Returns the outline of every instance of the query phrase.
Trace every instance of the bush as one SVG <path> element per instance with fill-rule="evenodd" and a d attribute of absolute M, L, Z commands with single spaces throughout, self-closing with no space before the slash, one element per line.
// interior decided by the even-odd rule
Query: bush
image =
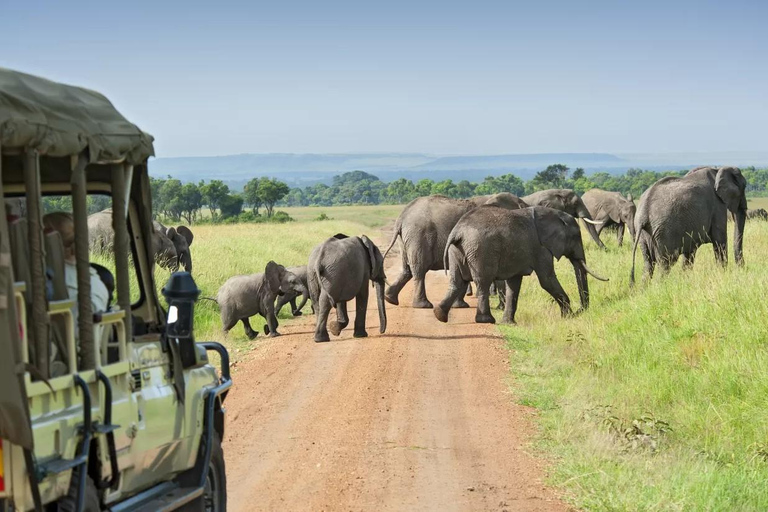
<path fill-rule="evenodd" d="M 314 220 L 319 221 L 333 220 L 327 214 L 323 212 Z"/>

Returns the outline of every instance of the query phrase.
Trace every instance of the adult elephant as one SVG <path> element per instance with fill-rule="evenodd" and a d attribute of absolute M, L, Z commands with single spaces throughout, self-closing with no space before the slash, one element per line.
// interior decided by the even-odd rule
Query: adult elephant
<path fill-rule="evenodd" d="M 618 231 L 617 237 L 618 245 L 622 247 L 625 227 L 628 227 L 632 239 L 634 240 L 635 231 L 634 226 L 634 219 L 636 212 L 636 206 L 631 195 L 624 197 L 618 192 L 614 192 L 593 188 L 584 193 L 581 199 L 588 209 L 593 220 L 602 224 L 596 228 L 598 237 L 606 227 L 616 226 Z"/>
<path fill-rule="evenodd" d="M 415 288 L 412 306 L 416 308 L 433 308 L 426 294 L 424 279 L 429 270 L 443 270 L 443 254 L 448 236 L 455 225 L 464 214 L 484 203 L 492 204 L 509 209 L 517 209 L 528 205 L 516 196 L 508 193 L 502 193 L 489 196 L 480 196 L 471 200 L 454 199 L 439 195 L 417 198 L 410 202 L 403 210 L 396 221 L 392 240 L 384 255 L 385 257 L 400 237 L 402 244 L 402 269 L 400 275 L 386 289 L 385 298 L 388 303 L 399 305 L 399 293 L 408 281 L 414 279 Z M 469 307 L 463 298 L 459 297 L 454 307 Z"/>
<path fill-rule="evenodd" d="M 384 285 L 386 277 L 384 271 L 384 258 L 376 245 L 367 236 L 351 237 L 342 234 L 338 234 L 313 249 L 310 255 L 307 270 L 310 295 L 316 310 L 316 328 L 314 338 L 314 342 L 326 342 L 330 340 L 328 329 L 336 336 L 348 325 L 347 302 L 356 299 L 354 338 L 367 337 L 366 324 L 366 313 L 371 281 L 376 291 L 380 324 L 379 328 L 380 334 L 385 332 L 387 324 L 384 295 Z M 328 325 L 328 318 L 330 311 L 335 305 L 338 320 Z"/>
<path fill-rule="evenodd" d="M 752 219 L 768 221 L 768 211 L 762 208 L 757 209 L 753 209 L 747 210 L 747 219 L 750 220 Z"/>
<path fill-rule="evenodd" d="M 601 224 L 594 221 L 591 216 L 590 212 L 582 200 L 573 190 L 567 189 L 549 189 L 536 192 L 522 198 L 527 204 L 534 206 L 543 206 L 562 211 L 576 218 L 581 218 L 585 223 L 590 236 L 601 249 L 605 249 L 604 245 L 600 239 L 595 226 Z"/>
<path fill-rule="evenodd" d="M 463 295 L 469 282 L 475 282 L 477 290 L 477 309 L 475 321 L 479 323 L 495 323 L 489 304 L 490 287 L 498 278 L 506 281 L 506 301 L 503 319 L 504 323 L 513 323 L 522 279 L 535 271 L 540 284 L 557 302 L 564 317 L 571 313 L 570 300 L 556 277 L 553 258 L 568 257 L 574 268 L 583 311 L 589 307 L 588 273 L 601 280 L 606 280 L 595 275 L 587 267 L 580 230 L 576 218 L 564 212 L 540 206 L 517 210 L 508 210 L 491 206 L 481 206 L 463 216 L 449 235 L 444 255 L 451 278 L 450 287 L 443 300 L 434 309 L 435 318 L 446 323 L 450 308 L 457 298 Z"/>
<path fill-rule="evenodd" d="M 652 278 L 657 263 L 665 273 L 682 255 L 684 259 L 683 267 L 688 268 L 693 264 L 698 247 L 712 242 L 716 259 L 724 267 L 727 263 L 727 212 L 731 212 L 735 218 L 734 255 L 737 264 L 743 264 L 743 234 L 748 202 L 745 195 L 746 180 L 737 167 L 702 167 L 690 171 L 683 177 L 665 177 L 655 183 L 641 196 L 635 219 L 635 234 L 630 282 L 634 282 L 635 258 L 637 247 L 641 247 L 645 265 L 645 272 Z"/>
<path fill-rule="evenodd" d="M 192 269 L 192 262 L 190 246 L 194 237 L 189 227 L 167 228 L 155 220 L 152 238 L 152 249 L 157 263 L 162 267 L 174 271 L 178 270 L 180 264 L 190 273 Z M 112 226 L 112 209 L 107 209 L 93 214 L 88 217 L 89 240 L 90 251 L 100 253 L 112 253 L 114 240 L 114 232 Z"/>

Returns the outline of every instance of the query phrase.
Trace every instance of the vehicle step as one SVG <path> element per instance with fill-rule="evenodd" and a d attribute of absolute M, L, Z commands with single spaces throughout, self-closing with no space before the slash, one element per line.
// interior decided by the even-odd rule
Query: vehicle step
<path fill-rule="evenodd" d="M 38 464 L 39 471 L 42 473 L 43 477 L 52 474 L 58 474 L 76 467 L 85 463 L 86 459 L 85 456 L 79 456 L 73 459 L 65 459 L 59 458 L 43 463 Z"/>
<path fill-rule="evenodd" d="M 165 482 L 141 493 L 125 501 L 111 507 L 111 512 L 163 512 L 175 510 L 199 497 L 203 495 L 204 489 L 201 487 L 180 487 L 176 484 L 171 482 Z"/>

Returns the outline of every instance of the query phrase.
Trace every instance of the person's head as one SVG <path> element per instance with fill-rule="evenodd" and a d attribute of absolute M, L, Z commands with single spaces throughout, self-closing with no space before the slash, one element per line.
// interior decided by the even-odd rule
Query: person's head
<path fill-rule="evenodd" d="M 65 260 L 72 262 L 75 258 L 75 241 L 74 222 L 71 214 L 64 212 L 55 212 L 44 215 L 43 220 L 44 229 L 53 230 L 59 233 L 62 239 Z"/>

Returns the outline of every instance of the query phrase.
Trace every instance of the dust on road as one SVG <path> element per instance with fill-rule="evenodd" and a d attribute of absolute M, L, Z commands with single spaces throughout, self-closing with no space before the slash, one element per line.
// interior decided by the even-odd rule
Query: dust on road
<path fill-rule="evenodd" d="M 509 390 L 508 352 L 493 326 L 474 324 L 474 309 L 452 310 L 449 324 L 436 321 L 431 310 L 410 309 L 411 283 L 402 291 L 399 307 L 388 305 L 388 333 L 379 336 L 375 297 L 372 293 L 367 312 L 369 338 L 352 339 L 353 304 L 350 304 L 350 327 L 329 343 L 313 343 L 314 316 L 307 316 L 282 327 L 283 337 L 258 340 L 259 345 L 239 367 L 227 404 L 228 414 L 224 446 L 227 468 L 229 506 L 231 511 L 278 510 L 569 510 L 543 482 L 542 464 L 526 451 L 532 432 L 531 409 L 515 404 Z M 434 303 L 444 294 L 448 280 L 441 271 L 427 275 L 427 294 Z M 387 275 L 394 278 L 400 267 L 398 254 L 387 258 Z"/>

